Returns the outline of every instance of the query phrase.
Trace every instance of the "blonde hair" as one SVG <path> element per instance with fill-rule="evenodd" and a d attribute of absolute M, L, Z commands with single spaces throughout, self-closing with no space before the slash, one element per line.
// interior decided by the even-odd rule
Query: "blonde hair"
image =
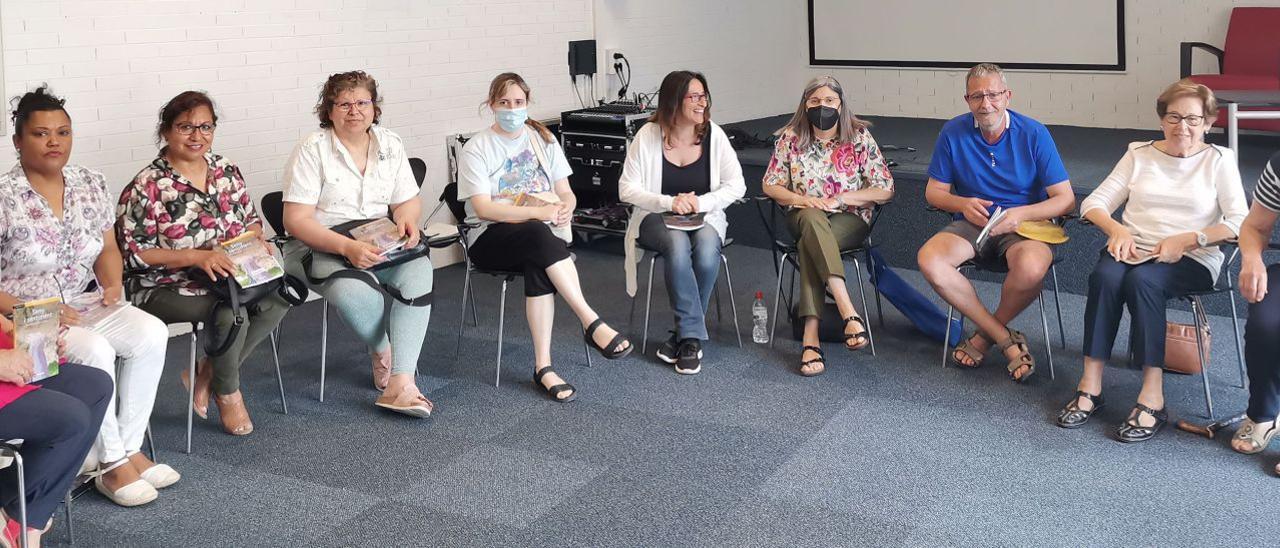
<path fill-rule="evenodd" d="M 839 116 L 835 140 L 837 143 L 850 142 L 858 132 L 870 126 L 870 122 L 859 119 L 853 114 L 851 109 L 847 107 L 841 84 L 833 77 L 829 75 L 823 75 L 812 79 L 804 88 L 796 111 L 787 124 L 775 132 L 775 135 L 781 135 L 788 131 L 797 136 L 797 145 L 802 149 L 807 148 L 815 141 L 814 132 L 807 117 L 807 99 L 823 86 L 829 88 L 836 93 L 840 100 Z"/>
<path fill-rule="evenodd" d="M 530 88 L 521 76 L 513 72 L 506 72 L 498 75 L 491 81 L 486 101 L 480 105 L 481 110 L 488 106 L 491 110 L 493 106 L 507 91 L 509 86 L 515 85 L 521 89 L 526 96 L 526 103 L 532 102 Z M 525 125 L 534 128 L 547 144 L 555 142 L 555 137 L 544 124 L 531 118 L 526 118 Z"/>
<path fill-rule="evenodd" d="M 1184 97 L 1195 97 L 1201 100 L 1204 110 L 1203 116 L 1211 122 L 1217 117 L 1218 105 L 1212 90 L 1206 86 L 1196 83 L 1189 79 L 1181 79 L 1168 86 L 1158 97 L 1156 101 L 1156 110 L 1159 117 L 1163 118 L 1167 113 L 1169 103 Z"/>

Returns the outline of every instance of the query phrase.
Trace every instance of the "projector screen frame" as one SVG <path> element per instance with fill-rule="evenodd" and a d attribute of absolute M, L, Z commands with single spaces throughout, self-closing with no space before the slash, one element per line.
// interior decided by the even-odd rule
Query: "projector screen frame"
<path fill-rule="evenodd" d="M 920 61 L 849 59 L 819 59 L 816 54 L 814 15 L 814 0 L 807 0 L 807 16 L 809 64 L 813 66 L 829 66 L 859 68 L 911 68 L 934 69 L 966 69 L 982 62 L 989 62 L 997 64 L 1006 69 L 1029 70 L 1126 72 L 1124 0 L 1116 0 L 1117 20 L 1116 48 L 1117 58 L 1114 64 L 1037 63 L 1011 62 L 1002 62 L 998 60 L 950 61 Z"/>

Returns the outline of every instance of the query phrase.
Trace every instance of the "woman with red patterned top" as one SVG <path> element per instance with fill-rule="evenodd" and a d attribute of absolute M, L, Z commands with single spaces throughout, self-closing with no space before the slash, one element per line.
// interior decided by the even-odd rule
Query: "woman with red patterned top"
<path fill-rule="evenodd" d="M 173 98 L 161 110 L 156 139 L 165 143 L 158 157 L 142 170 L 122 194 L 118 208 L 118 231 L 125 256 L 139 266 L 164 267 L 142 280 L 143 290 L 133 297 L 140 307 L 169 323 L 204 321 L 218 301 L 200 282 L 193 281 L 187 272 L 198 268 L 214 281 L 233 274 L 236 269 L 227 254 L 217 251 L 217 244 L 251 232 L 262 239 L 262 225 L 237 165 L 210 151 L 218 119 L 211 98 L 199 91 L 186 91 Z M 194 413 L 206 419 L 210 394 L 218 407 L 223 430 L 232 435 L 247 435 L 254 429 L 239 389 L 239 366 L 277 326 L 291 305 L 274 292 L 248 308 L 247 319 L 224 354 L 201 360 L 196 369 Z M 206 335 L 222 341 L 235 321 L 232 309 L 221 307 L 214 326 L 206 325 Z M 261 243 L 271 252 L 271 246 L 263 239 Z M 183 383 L 190 383 L 184 370 Z"/>
<path fill-rule="evenodd" d="M 818 325 L 825 292 L 832 294 L 844 323 L 845 346 L 850 350 L 859 350 L 870 343 L 865 323 L 854 308 L 845 285 L 845 274 L 840 251 L 860 246 L 868 236 L 871 209 L 892 199 L 894 189 L 893 179 L 881 151 L 868 130 L 869 123 L 858 119 L 844 104 L 841 84 L 829 75 L 812 79 L 805 89 L 793 118 L 779 132 L 774 154 L 762 182 L 763 192 L 788 210 L 788 225 L 798 244 L 801 285 L 796 317 L 805 319 L 800 373 L 808 377 L 822 373 L 825 365 L 819 344 Z"/>

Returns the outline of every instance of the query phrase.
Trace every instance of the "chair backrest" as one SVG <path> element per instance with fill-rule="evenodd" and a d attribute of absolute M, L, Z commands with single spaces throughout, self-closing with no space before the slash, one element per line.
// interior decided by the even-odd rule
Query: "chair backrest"
<path fill-rule="evenodd" d="M 459 223 L 463 222 L 466 217 L 465 207 L 458 198 L 457 189 L 457 183 L 450 183 L 445 186 L 440 196 L 439 200 L 447 205 L 447 206 Z"/>
<path fill-rule="evenodd" d="M 408 160 L 417 185 L 421 188 L 425 179 L 427 169 L 425 161 L 420 158 L 412 157 Z"/>
<path fill-rule="evenodd" d="M 1275 38 L 1280 29 L 1280 8 L 1268 7 L 1237 7 L 1232 10 L 1224 49 L 1223 74 L 1242 74 L 1266 76 L 1280 76 L 1280 40 Z"/>
<path fill-rule="evenodd" d="M 283 223 L 283 203 L 282 199 L 283 195 L 283 191 L 276 191 L 265 194 L 261 199 L 260 212 L 263 218 L 278 236 L 284 236 L 286 233 Z"/>

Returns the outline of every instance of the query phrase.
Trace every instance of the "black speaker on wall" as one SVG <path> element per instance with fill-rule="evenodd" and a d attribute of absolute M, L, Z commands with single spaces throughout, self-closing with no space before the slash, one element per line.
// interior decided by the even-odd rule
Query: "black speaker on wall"
<path fill-rule="evenodd" d="M 597 65 L 596 40 L 578 40 L 569 42 L 568 57 L 569 72 L 571 76 L 584 75 L 595 75 Z"/>

